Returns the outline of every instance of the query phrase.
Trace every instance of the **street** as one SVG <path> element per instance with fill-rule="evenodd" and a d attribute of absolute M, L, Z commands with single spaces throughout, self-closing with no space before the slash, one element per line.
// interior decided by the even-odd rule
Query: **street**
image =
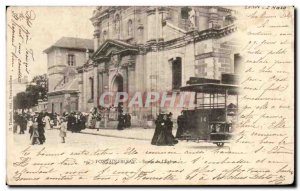
<path fill-rule="evenodd" d="M 156 148 L 156 149 L 169 147 L 167 148 L 196 149 L 214 149 L 218 148 L 215 144 L 202 142 L 199 143 L 191 141 L 181 141 L 173 147 L 163 146 L 155 146 L 150 144 L 154 131 L 154 129 L 133 128 L 129 129 L 126 129 L 122 131 L 115 130 L 101 129 L 99 131 L 92 129 L 83 130 L 82 133 L 73 133 L 69 131 L 67 132 L 66 143 L 61 143 L 61 139 L 59 136 L 59 130 L 55 129 L 45 130 L 46 142 L 42 145 L 33 145 L 39 147 L 53 147 L 57 146 L 67 148 L 90 148 L 94 146 L 97 147 L 108 147 L 112 149 L 116 148 L 133 146 L 137 148 L 137 147 L 148 148 Z M 28 130 L 23 134 L 14 134 L 10 131 L 9 133 L 14 136 L 14 143 L 21 146 L 30 145 L 30 140 Z"/>

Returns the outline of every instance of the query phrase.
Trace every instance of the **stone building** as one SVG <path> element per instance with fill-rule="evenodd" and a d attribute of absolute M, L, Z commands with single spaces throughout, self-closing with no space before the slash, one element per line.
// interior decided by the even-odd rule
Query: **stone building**
<path fill-rule="evenodd" d="M 220 79 L 222 73 L 234 73 L 235 61 L 239 59 L 239 55 L 237 49 L 237 39 L 234 38 L 234 33 L 237 29 L 234 23 L 235 19 L 235 12 L 229 9 L 220 7 L 132 7 L 98 7 L 94 10 L 92 18 L 90 19 L 94 27 L 94 53 L 85 65 L 77 67 L 78 72 L 79 88 L 78 109 L 82 111 L 88 111 L 92 107 L 98 105 L 98 99 L 104 92 L 111 91 L 115 92 L 120 91 L 124 91 L 131 95 L 137 91 L 144 92 L 155 91 L 157 92 L 166 91 L 170 93 L 179 91 L 179 87 L 184 86 L 190 77 L 198 77 L 214 79 Z M 156 105 L 149 108 L 126 108 L 126 104 L 123 106 L 134 116 L 141 118 L 148 116 L 155 116 L 162 108 Z M 173 112 L 177 113 L 180 111 L 174 110 Z"/>
<path fill-rule="evenodd" d="M 78 110 L 78 96 L 79 91 L 78 87 L 77 72 L 76 68 L 81 66 L 87 62 L 89 55 L 93 53 L 93 41 L 89 39 L 84 39 L 67 37 L 63 37 L 54 44 L 45 50 L 44 51 L 47 55 L 48 73 L 47 71 L 48 79 L 48 106 L 47 108 L 48 112 L 54 112 L 62 114 L 65 111 L 73 111 Z"/>
<path fill-rule="evenodd" d="M 67 111 L 77 110 L 87 112 L 93 107 L 97 106 L 101 95 L 105 92 L 126 92 L 131 96 L 136 92 L 166 92 L 169 97 L 175 92 L 179 94 L 179 88 L 187 84 L 188 80 L 192 77 L 220 79 L 222 73 L 235 73 L 240 57 L 238 51 L 238 40 L 234 37 L 237 30 L 235 23 L 235 12 L 229 9 L 221 7 L 134 7 L 96 7 L 90 20 L 94 27 L 93 40 L 63 37 L 45 51 L 48 56 L 48 74 L 49 80 L 48 111 L 60 113 Z M 139 107 L 126 108 L 128 103 L 124 103 L 125 110 L 131 113 L 133 118 L 142 119 L 154 117 L 161 110 L 168 110 L 178 115 L 181 109 L 171 108 L 162 108 L 157 104 L 147 108 Z"/>

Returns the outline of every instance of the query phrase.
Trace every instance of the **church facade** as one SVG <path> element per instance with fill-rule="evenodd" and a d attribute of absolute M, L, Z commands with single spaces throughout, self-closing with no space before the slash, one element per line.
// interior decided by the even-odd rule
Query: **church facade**
<path fill-rule="evenodd" d="M 235 73 L 235 62 L 239 56 L 237 49 L 238 44 L 233 35 L 237 29 L 235 24 L 234 11 L 220 7 L 97 7 L 94 11 L 91 20 L 94 27 L 94 53 L 84 65 L 77 68 L 79 81 L 79 88 L 78 109 L 82 111 L 88 111 L 93 107 L 99 104 L 99 98 L 105 92 L 127 92 L 129 96 L 137 92 L 169 92 L 170 97 L 173 92 L 179 92 L 179 87 L 184 86 L 190 77 L 197 77 L 213 79 L 220 79 L 222 73 Z M 154 116 L 163 109 L 156 105 L 146 108 L 127 108 L 125 104 L 126 111 L 139 118 L 145 118 L 145 116 Z M 176 109 L 171 112 L 180 113 Z"/>
<path fill-rule="evenodd" d="M 234 37 L 237 30 L 235 23 L 235 11 L 220 7 L 96 7 L 90 20 L 94 28 L 93 40 L 64 37 L 45 51 L 48 55 L 48 74 L 49 80 L 48 111 L 60 113 L 77 110 L 85 112 L 89 112 L 94 107 L 99 106 L 99 99 L 105 92 L 126 92 L 131 97 L 137 92 L 167 92 L 167 96 L 171 97 L 174 93 L 179 95 L 179 88 L 186 85 L 188 80 L 192 77 L 215 79 L 220 79 L 222 74 L 227 73 L 231 74 L 236 72 L 239 58 L 238 49 L 238 40 Z M 128 102 L 123 105 L 126 112 L 131 113 L 133 119 L 147 119 L 155 118 L 159 111 L 167 111 L 179 114 L 182 108 L 164 108 L 158 104 L 153 104 L 148 108 L 138 106 L 128 107 Z"/>

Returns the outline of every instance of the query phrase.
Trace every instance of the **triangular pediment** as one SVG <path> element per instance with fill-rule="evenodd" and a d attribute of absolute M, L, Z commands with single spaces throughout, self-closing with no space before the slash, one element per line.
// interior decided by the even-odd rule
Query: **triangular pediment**
<path fill-rule="evenodd" d="M 106 40 L 95 52 L 92 57 L 93 59 L 106 58 L 110 57 L 113 54 L 121 54 L 124 52 L 138 52 L 138 47 L 134 45 L 118 40 L 114 40 L 108 39 L 110 40 Z"/>

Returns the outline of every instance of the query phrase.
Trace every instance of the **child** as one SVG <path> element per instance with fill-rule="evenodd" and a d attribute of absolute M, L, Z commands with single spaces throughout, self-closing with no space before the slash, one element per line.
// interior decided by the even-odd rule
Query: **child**
<path fill-rule="evenodd" d="M 65 139 L 67 130 L 67 120 L 66 122 L 65 118 L 61 118 L 60 132 L 59 136 L 62 138 L 62 143 L 65 143 Z"/>

